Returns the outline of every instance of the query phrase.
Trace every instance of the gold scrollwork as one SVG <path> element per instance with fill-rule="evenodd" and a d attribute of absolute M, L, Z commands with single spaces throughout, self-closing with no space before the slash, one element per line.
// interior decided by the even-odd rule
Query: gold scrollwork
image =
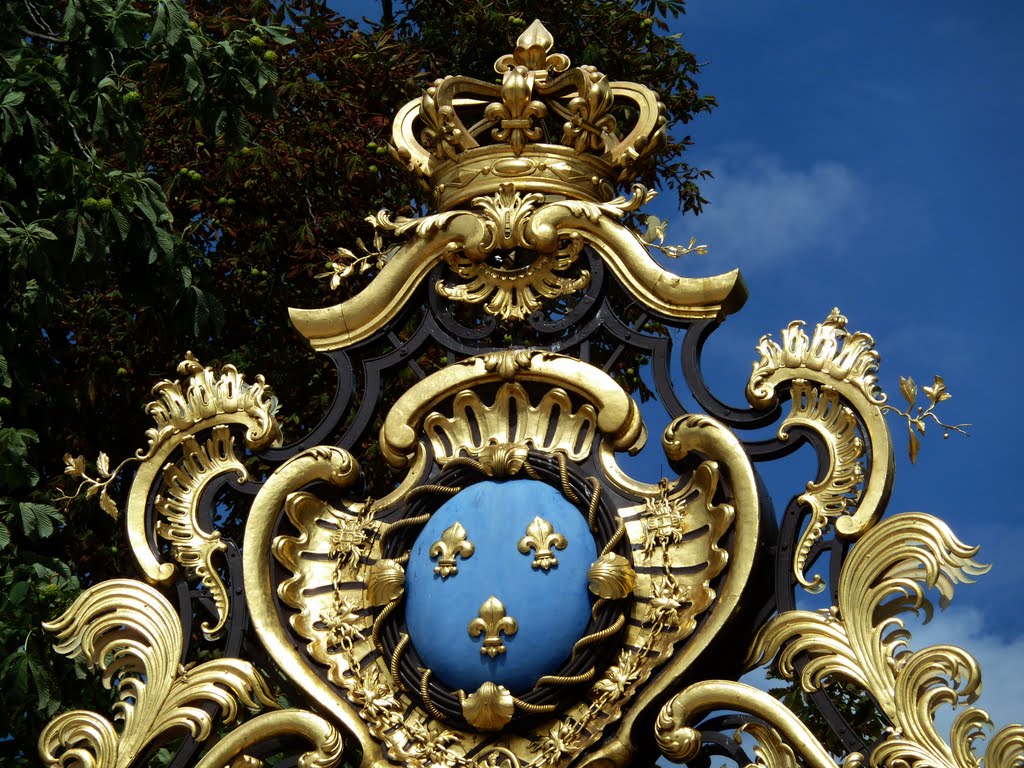
<path fill-rule="evenodd" d="M 344 742 L 337 729 L 323 718 L 310 712 L 292 709 L 265 713 L 239 726 L 221 738 L 196 764 L 196 768 L 221 768 L 228 766 L 238 767 L 252 765 L 245 754 L 256 744 L 273 739 L 292 737 L 304 739 L 312 745 L 313 749 L 299 756 L 298 765 L 302 768 L 333 768 L 342 760 Z"/>
<path fill-rule="evenodd" d="M 694 684 L 672 698 L 661 709 L 655 722 L 655 737 L 658 747 L 665 756 L 676 762 L 687 762 L 698 755 L 702 742 L 701 733 L 691 726 L 701 714 L 715 710 L 736 710 L 751 714 L 767 722 L 772 728 L 759 727 L 751 734 L 758 737 L 762 744 L 778 747 L 774 752 L 781 758 L 788 757 L 785 745 L 790 745 L 810 768 L 835 768 L 836 762 L 795 714 L 766 692 L 738 682 L 714 680 L 705 680 Z M 766 763 L 773 768 L 784 768 L 789 764 L 784 760 L 778 763 Z"/>
<path fill-rule="evenodd" d="M 824 586 L 819 575 L 806 576 L 808 553 L 830 523 L 842 537 L 856 538 L 870 528 L 881 515 L 892 491 L 894 458 L 890 434 L 882 411 L 886 399 L 877 381 L 879 358 L 872 336 L 862 332 L 851 333 L 846 330 L 847 319 L 835 308 L 824 321 L 816 326 L 812 337 L 805 332 L 803 321 L 793 321 L 782 333 L 781 345 L 766 335 L 759 342 L 760 357 L 747 384 L 747 398 L 756 408 L 773 408 L 779 401 L 779 390 L 788 383 L 792 409 L 778 429 L 779 439 L 786 440 L 792 427 L 807 427 L 817 432 L 825 442 L 830 460 L 820 481 L 810 481 L 800 499 L 810 509 L 810 518 L 794 552 L 793 571 L 796 579 L 807 591 L 819 592 Z M 870 467 L 862 465 L 866 453 L 863 429 L 870 447 Z"/>
<path fill-rule="evenodd" d="M 746 300 L 747 289 L 737 270 L 706 278 L 683 278 L 664 269 L 652 258 L 644 241 L 617 219 L 631 208 L 629 200 L 622 198 L 604 203 L 559 200 L 547 202 L 530 212 L 529 220 L 512 232 L 521 232 L 512 247 L 530 250 L 540 266 L 529 275 L 530 290 L 540 292 L 541 286 L 551 283 L 547 291 L 580 291 L 586 284 L 582 272 L 568 284 L 548 279 L 572 264 L 568 253 L 558 256 L 569 240 L 589 244 L 633 296 L 646 307 L 676 319 L 718 318 L 737 311 Z M 292 322 L 316 350 L 327 351 L 348 347 L 371 336 L 399 312 L 433 268 L 443 260 L 462 266 L 464 258 L 478 265 L 494 251 L 498 231 L 504 232 L 504 220 L 497 224 L 485 213 L 457 210 L 432 215 L 421 220 L 397 220 L 391 226 L 397 233 L 412 233 L 412 237 L 395 250 L 378 274 L 364 290 L 344 302 L 320 309 L 288 309 Z M 649 199 L 648 193 L 637 184 L 634 199 Z M 476 279 L 483 267 L 465 267 Z M 513 270 L 504 276 L 513 282 L 520 279 Z M 499 290 L 501 282 L 488 279 Z"/>
<path fill-rule="evenodd" d="M 519 540 L 517 547 L 519 552 L 523 554 L 529 554 L 531 550 L 535 552 L 532 564 L 532 568 L 546 571 L 557 565 L 558 561 L 552 550 L 555 549 L 564 550 L 568 544 L 566 537 L 560 533 L 556 532 L 550 522 L 540 517 L 536 516 L 527 527 L 525 535 Z"/>
<path fill-rule="evenodd" d="M 475 553 L 475 545 L 467 539 L 467 533 L 464 527 L 457 521 L 443 531 L 441 538 L 433 543 L 429 550 L 429 556 L 439 558 L 433 572 L 444 578 L 458 574 L 457 557 L 467 559 Z"/>
<path fill-rule="evenodd" d="M 185 669 L 179 664 L 183 634 L 177 613 L 157 590 L 139 581 L 116 579 L 100 583 L 82 593 L 65 613 L 43 627 L 58 636 L 57 651 L 73 658 L 81 657 L 90 668 L 100 668 L 104 686 L 117 689 L 114 720 L 122 725 L 118 731 L 107 717 L 85 710 L 67 711 L 52 719 L 39 738 L 39 753 L 44 764 L 56 768 L 73 760 L 85 765 L 128 767 L 145 750 L 183 729 L 202 742 L 212 734 L 213 716 L 198 704 L 206 702 L 216 705 L 224 722 L 236 721 L 242 707 L 255 711 L 278 706 L 261 676 L 250 662 L 230 658 L 214 659 Z"/>
<path fill-rule="evenodd" d="M 518 632 L 518 623 L 513 617 L 507 616 L 504 604 L 493 595 L 481 605 L 478 618 L 473 619 L 468 626 L 469 635 L 474 638 L 484 636 L 480 652 L 492 658 L 507 651 L 501 635 L 512 636 Z"/>
<path fill-rule="evenodd" d="M 844 679 L 867 691 L 895 726 L 869 756 L 873 766 L 939 766 L 943 768 L 970 768 L 978 765 L 971 745 L 991 723 L 983 711 L 967 706 L 954 721 L 949 742 L 938 735 L 933 717 L 941 705 L 973 704 L 980 692 L 981 675 L 976 661 L 964 650 L 943 644 L 913 651 L 907 646 L 910 636 L 898 614 L 904 611 L 933 610 L 925 589 L 936 587 L 943 607 L 952 597 L 954 585 L 988 571 L 972 559 L 978 548 L 962 544 L 942 521 L 922 513 L 906 513 L 884 520 L 863 536 L 847 557 L 840 574 L 836 606 L 826 612 L 791 611 L 775 616 L 756 636 L 747 659 L 748 668 L 776 661 L 780 673 L 789 679 L 796 676 L 795 658 L 803 653 L 809 660 L 798 677 L 805 691 L 817 690 L 826 679 Z M 986 766 L 1016 766 L 1024 759 L 1024 727 L 1016 725 L 1004 728 L 992 737 L 986 757 Z M 858 755 L 852 765 L 864 763 Z"/>
<path fill-rule="evenodd" d="M 201 492 L 211 478 L 230 471 L 243 481 L 248 479 L 248 472 L 235 455 L 230 428 L 220 424 L 211 431 L 211 439 L 201 446 L 191 434 L 182 441 L 182 458 L 180 462 L 168 465 L 162 474 L 166 491 L 156 497 L 154 504 L 158 517 L 156 528 L 157 534 L 171 543 L 171 554 L 177 563 L 199 577 L 203 585 L 209 590 L 218 613 L 218 619 L 214 626 L 205 621 L 201 628 L 208 639 L 214 639 L 222 633 L 228 618 L 229 604 L 227 590 L 216 570 L 212 557 L 228 548 L 218 531 L 205 531 L 198 522 L 198 506 Z"/>
<path fill-rule="evenodd" d="M 220 547 L 218 534 L 201 530 L 192 512 L 182 511 L 192 507 L 210 481 L 224 472 L 235 472 L 243 481 L 247 475 L 234 457 L 233 446 L 223 430 L 218 431 L 204 449 L 195 438 L 201 432 L 233 424 L 247 427 L 244 439 L 247 449 L 258 452 L 280 442 L 281 432 L 275 416 L 276 402 L 261 374 L 250 385 L 232 364 L 223 366 L 218 376 L 188 352 L 178 367 L 178 373 L 188 378 L 183 382 L 164 380 L 152 389 L 157 398 L 145 406 L 156 425 L 146 431 L 148 446 L 110 472 L 107 455 L 101 453 L 97 464 L 101 480 L 86 475 L 84 458 L 65 455 L 66 473 L 82 479 L 75 495 L 85 489 L 88 497 L 98 494 L 102 508 L 116 518 L 118 509 L 106 491 L 127 464 L 139 463 L 130 491 L 124 517 L 130 549 L 145 579 L 154 584 L 170 584 L 176 574 L 175 564 L 162 562 L 150 546 L 146 509 L 151 493 L 160 476 L 176 487 L 168 491 L 159 511 L 167 517 L 160 534 L 173 540 L 172 550 L 179 564 L 196 572 L 214 595 L 219 614 L 218 623 L 204 630 L 213 635 L 224 626 L 226 599 L 208 559 Z M 174 452 L 182 448 L 183 457 L 176 469 L 166 467 Z"/>

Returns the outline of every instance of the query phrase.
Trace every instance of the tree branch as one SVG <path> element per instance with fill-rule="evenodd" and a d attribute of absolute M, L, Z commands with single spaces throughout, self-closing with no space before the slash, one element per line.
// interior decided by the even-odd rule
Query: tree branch
<path fill-rule="evenodd" d="M 18 26 L 17 30 L 27 36 L 38 39 L 60 44 L 67 44 L 69 40 L 29 29 L 23 26 Z"/>

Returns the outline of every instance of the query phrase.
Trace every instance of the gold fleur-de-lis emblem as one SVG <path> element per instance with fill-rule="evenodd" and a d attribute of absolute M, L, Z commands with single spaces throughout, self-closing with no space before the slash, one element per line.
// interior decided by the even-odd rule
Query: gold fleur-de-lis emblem
<path fill-rule="evenodd" d="M 519 625 L 515 619 L 506 615 L 505 606 L 493 595 L 484 602 L 480 609 L 478 618 L 472 620 L 468 626 L 468 631 L 471 637 L 475 638 L 484 635 L 483 645 L 480 650 L 481 654 L 486 654 L 492 658 L 499 654 L 505 653 L 507 649 L 503 642 L 502 633 L 509 637 L 516 634 Z"/>
<path fill-rule="evenodd" d="M 441 539 L 433 543 L 429 551 L 429 557 L 440 557 L 433 571 L 444 579 L 459 572 L 455 558 L 459 556 L 467 560 L 475 552 L 475 547 L 467 538 L 467 533 L 465 529 L 459 522 L 455 522 L 442 533 Z"/>
<path fill-rule="evenodd" d="M 568 543 L 565 536 L 555 531 L 552 524 L 537 515 L 526 529 L 526 535 L 518 541 L 518 550 L 523 554 L 528 554 L 532 548 L 535 552 L 534 559 L 532 565 L 534 569 L 540 568 L 546 571 L 559 563 L 552 550 L 555 549 L 564 550 Z"/>

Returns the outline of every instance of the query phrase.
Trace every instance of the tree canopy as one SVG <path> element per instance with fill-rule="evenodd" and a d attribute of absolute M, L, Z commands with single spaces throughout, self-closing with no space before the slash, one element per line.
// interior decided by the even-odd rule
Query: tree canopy
<path fill-rule="evenodd" d="M 321 413 L 332 395 L 331 375 L 288 325 L 286 307 L 335 303 L 329 283 L 316 278 L 337 249 L 370 234 L 363 217 L 380 207 L 408 213 L 423 193 L 387 156 L 391 114 L 443 73 L 493 77 L 492 65 L 533 18 L 541 18 L 573 62 L 597 64 L 610 78 L 640 80 L 659 92 L 668 109 L 672 140 L 658 167 L 660 183 L 676 189 L 681 209 L 699 211 L 703 202 L 697 183 L 705 172 L 685 163 L 685 124 L 715 103 L 697 91 L 698 61 L 668 29 L 667 20 L 683 12 L 683 0 L 498 0 L 454 6 L 446 0 L 383 1 L 379 19 L 352 20 L 319 3 L 250 1 L 215 3 L 168 0 L 25 0 L 0 7 L 0 414 L 0 710 L 12 714 L 0 752 L 15 761 L 34 762 L 34 737 L 56 709 L 85 705 L 93 687 L 73 683 L 83 672 L 54 657 L 39 624 L 65 607 L 81 587 L 120 571 L 117 524 L 93 500 L 59 503 L 67 454 L 130 456 L 142 442 L 149 389 L 190 349 L 205 363 L 235 363 L 244 373 L 264 373 L 282 398 L 285 435 L 296 439 Z"/>

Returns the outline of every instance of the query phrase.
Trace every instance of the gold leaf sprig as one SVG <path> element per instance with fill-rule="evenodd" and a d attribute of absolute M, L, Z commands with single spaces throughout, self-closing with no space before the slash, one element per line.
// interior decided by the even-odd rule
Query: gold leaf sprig
<path fill-rule="evenodd" d="M 915 407 L 919 390 L 918 386 L 912 377 L 900 377 L 900 390 L 909 405 L 905 411 L 891 405 L 883 405 L 881 409 L 883 413 L 892 412 L 906 419 L 909 438 L 908 452 L 911 463 L 915 464 L 921 443 L 918 434 L 924 435 L 926 431 L 926 421 L 930 419 L 943 429 L 943 439 L 949 439 L 951 431 L 968 436 L 966 429 L 971 424 L 946 424 L 939 419 L 934 412 L 937 405 L 952 397 L 942 377 L 935 374 L 933 385 L 919 388 L 928 400 L 928 405 Z"/>
<path fill-rule="evenodd" d="M 122 462 L 111 472 L 109 456 L 101 451 L 95 461 L 97 477 L 93 477 L 88 474 L 85 456 L 80 455 L 74 458 L 69 452 L 64 455 L 65 468 L 63 473 L 81 479 L 74 492 L 69 495 L 58 489 L 57 501 L 69 502 L 80 495 L 84 489 L 86 498 L 90 499 L 99 494 L 99 502 L 102 509 L 112 518 L 116 520 L 119 513 L 117 505 L 108 493 L 108 489 L 125 465 L 138 461 L 138 457 L 130 457 Z"/>
<path fill-rule="evenodd" d="M 372 269 L 381 270 L 391 258 L 399 246 L 394 245 L 385 250 L 383 237 L 379 231 L 375 231 L 372 243 L 374 250 L 369 249 L 361 238 L 357 238 L 356 243 L 363 255 L 357 255 L 348 248 L 342 247 L 337 248 L 335 259 L 326 264 L 327 271 L 317 274 L 317 278 L 330 279 L 330 286 L 331 290 L 337 290 L 343 282 L 353 275 L 364 275 Z M 374 224 L 374 217 L 368 217 L 367 220 Z"/>
<path fill-rule="evenodd" d="M 638 237 L 650 248 L 654 248 L 671 258 L 676 258 L 693 253 L 705 256 L 709 251 L 709 246 L 705 244 L 697 244 L 697 238 L 692 236 L 687 246 L 673 245 L 664 245 L 668 223 L 669 222 L 653 215 L 647 215 L 646 220 L 647 230 Z"/>

